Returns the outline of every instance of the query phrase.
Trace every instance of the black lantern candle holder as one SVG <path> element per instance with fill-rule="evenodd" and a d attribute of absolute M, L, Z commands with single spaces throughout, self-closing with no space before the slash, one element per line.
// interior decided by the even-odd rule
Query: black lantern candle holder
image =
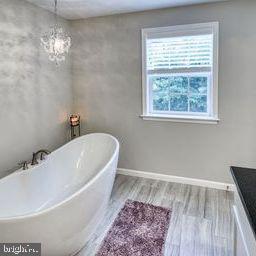
<path fill-rule="evenodd" d="M 74 114 L 70 116 L 70 120 L 71 134 L 71 139 L 73 139 L 80 136 L 80 116 L 78 114 Z"/>

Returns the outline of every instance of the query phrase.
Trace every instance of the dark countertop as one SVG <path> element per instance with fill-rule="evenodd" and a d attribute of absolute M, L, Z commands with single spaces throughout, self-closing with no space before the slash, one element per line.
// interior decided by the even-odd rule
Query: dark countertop
<path fill-rule="evenodd" d="M 232 165 L 231 169 L 231 173 L 235 182 L 240 198 L 242 202 L 250 224 L 254 233 L 255 239 L 256 237 L 256 169 L 237 167 L 233 167 Z"/>

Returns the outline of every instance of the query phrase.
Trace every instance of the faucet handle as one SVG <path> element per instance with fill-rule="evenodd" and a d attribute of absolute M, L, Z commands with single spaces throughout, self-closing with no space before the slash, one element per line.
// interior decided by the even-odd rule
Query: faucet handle
<path fill-rule="evenodd" d="M 28 168 L 28 162 L 27 161 L 23 161 L 17 164 L 22 167 L 23 170 L 27 170 Z"/>

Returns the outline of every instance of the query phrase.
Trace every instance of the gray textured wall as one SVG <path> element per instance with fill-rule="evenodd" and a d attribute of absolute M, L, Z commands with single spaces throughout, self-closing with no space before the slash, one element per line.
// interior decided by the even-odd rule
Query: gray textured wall
<path fill-rule="evenodd" d="M 20 160 L 30 159 L 33 151 L 42 148 L 54 149 L 65 142 L 67 138 L 67 130 L 66 123 L 67 117 L 70 112 L 72 103 L 72 96 L 70 66 L 69 61 L 57 69 L 54 64 L 49 62 L 47 57 L 40 45 L 40 36 L 42 32 L 46 31 L 53 22 L 53 14 L 42 9 L 34 6 L 22 0 L 0 0 L 0 125 L 0 176 L 10 168 L 14 167 Z M 64 26 L 69 24 L 62 20 Z"/>
<path fill-rule="evenodd" d="M 256 83 L 255 79 L 256 41 L 256 15 L 256 1 L 229 1 L 229 2 L 169 9 L 80 20 L 72 22 L 72 28 L 74 41 L 73 48 L 73 68 L 72 72 L 75 102 L 75 110 L 83 115 L 84 121 L 83 132 L 108 132 L 116 136 L 121 141 L 121 151 L 119 167 L 197 178 L 226 182 L 230 182 L 229 169 L 230 164 L 237 165 L 256 167 L 256 140 L 255 136 L 256 128 Z M 221 120 L 218 125 L 193 124 L 168 122 L 144 121 L 138 117 L 141 113 L 141 41 L 140 34 L 141 28 L 205 22 L 220 21 L 219 106 L 219 116 Z"/>

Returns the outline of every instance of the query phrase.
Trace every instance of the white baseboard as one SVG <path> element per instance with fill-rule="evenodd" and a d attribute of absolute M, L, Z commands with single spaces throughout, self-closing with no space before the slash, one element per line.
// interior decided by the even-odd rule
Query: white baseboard
<path fill-rule="evenodd" d="M 139 177 L 152 179 L 165 181 L 170 182 L 179 183 L 198 186 L 211 188 L 230 191 L 234 191 L 235 188 L 233 184 L 216 182 L 207 180 L 184 177 L 169 175 L 150 172 L 139 171 L 135 170 L 120 168 L 118 168 L 117 171 L 118 174 Z"/>

